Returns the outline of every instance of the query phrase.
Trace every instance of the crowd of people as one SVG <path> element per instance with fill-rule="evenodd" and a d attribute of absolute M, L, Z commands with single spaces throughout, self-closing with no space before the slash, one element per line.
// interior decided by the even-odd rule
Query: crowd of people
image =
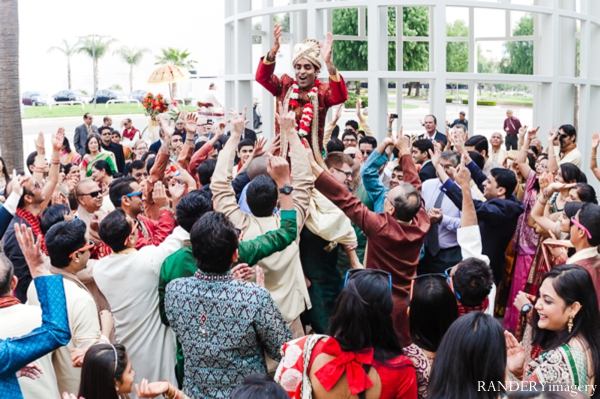
<path fill-rule="evenodd" d="M 487 138 L 469 131 L 465 114 L 440 129 L 434 114 L 424 117 L 424 132 L 393 131 L 394 117 L 389 115 L 387 132 L 372 132 L 358 102 L 355 119 L 338 126 L 343 107 L 336 109 L 331 123 L 320 113 L 311 126 L 313 114 L 343 101 L 345 87 L 331 60 L 331 38 L 320 49 L 313 41 L 302 42 L 295 57 L 296 80 L 272 76 L 277 45 L 261 62 L 256 78 L 279 100 L 276 115 L 277 135 L 269 142 L 246 127 L 245 112 L 231 111 L 229 121 L 212 121 L 199 114 L 181 114 L 175 121 L 159 115 L 160 141 L 146 143 L 127 118 L 118 132 L 107 116 L 98 129 L 89 113 L 75 132 L 74 150 L 60 127 L 47 145 L 40 133 L 25 170 L 9 172 L 2 161 L 3 205 L 0 209 L 0 350 L 5 363 L 0 369 L 0 392 L 8 398 L 200 398 L 471 398 L 596 397 L 596 377 L 600 371 L 600 208 L 595 191 L 582 171 L 575 127 L 566 124 L 548 133 L 546 147 L 535 129 L 524 126 L 509 111 L 503 130 Z M 332 84 L 313 83 L 321 66 L 318 56 L 323 56 Z M 600 179 L 596 157 L 600 137 L 595 133 L 590 154 L 592 173 Z M 300 109 L 299 99 L 315 106 Z"/>
<path fill-rule="evenodd" d="M 598 290 L 600 212 L 595 191 L 574 161 L 566 163 L 563 149 L 576 148 L 576 130 L 568 124 L 549 133 L 547 149 L 535 147 L 538 129 L 518 128 L 518 148 L 493 159 L 488 154 L 503 137 L 470 135 L 465 124 L 447 126 L 445 142 L 440 141 L 434 115 L 426 116 L 424 134 L 393 134 L 390 116 L 386 138 L 378 143 L 358 105 L 356 121 L 348 120 L 342 133 L 336 118 L 326 126 L 324 164 L 319 163 L 295 131 L 295 114 L 278 109 L 277 121 L 289 146 L 288 157 L 280 156 L 280 136 L 269 144 L 247 128 L 244 116 L 233 113 L 228 127 L 192 113 L 174 123 L 159 116 L 162 140 L 157 154 L 138 136 L 126 158 L 120 144 L 108 140 L 109 126 L 85 138 L 85 154 L 73 154 L 61 128 L 52 137 L 49 163 L 43 134 L 36 139 L 36 150 L 27 162 L 29 173 L 3 170 L 5 198 L 0 217 L 2 235 L 0 329 L 8 361 L 2 375 L 3 387 L 18 398 L 59 397 L 63 392 L 86 398 L 136 397 L 251 397 L 251 390 L 299 398 L 309 388 L 317 398 L 332 395 L 396 398 L 498 397 L 500 390 L 482 390 L 476 381 L 520 381 L 591 388 L 600 365 Z M 591 156 L 593 174 L 600 176 L 595 157 L 600 138 L 595 134 Z M 108 148 L 122 151 L 118 158 Z M 126 161 L 121 170 L 116 159 Z M 503 326 L 492 316 L 503 317 Z"/>

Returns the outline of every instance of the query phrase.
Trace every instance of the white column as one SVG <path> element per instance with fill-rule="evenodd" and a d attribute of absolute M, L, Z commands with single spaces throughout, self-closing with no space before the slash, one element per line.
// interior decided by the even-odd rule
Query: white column
<path fill-rule="evenodd" d="M 430 105 L 432 112 L 436 117 L 439 122 L 439 129 L 444 130 L 442 125 L 446 119 L 446 47 L 446 9 L 445 5 L 440 4 L 432 7 L 433 8 L 429 22 L 431 35 L 429 44 L 430 56 L 431 58 L 433 53 L 433 66 L 432 70 L 435 75 L 434 80 L 430 82 Z"/>
<path fill-rule="evenodd" d="M 261 86 L 260 90 L 262 101 L 261 107 L 262 117 L 262 133 L 264 137 L 270 138 L 274 137 L 274 119 L 275 101 L 273 96 L 265 89 Z M 268 15 L 262 17 L 261 23 L 263 31 L 265 31 L 266 35 L 262 37 L 262 53 L 264 57 L 270 49 L 273 43 L 273 16 L 268 14 Z M 262 8 L 267 9 L 273 6 L 273 0 L 262 0 Z"/>
<path fill-rule="evenodd" d="M 379 7 L 376 5 L 368 5 L 368 25 L 370 27 L 368 38 L 368 71 L 369 101 L 369 123 L 378 141 L 383 140 L 386 135 L 386 131 L 387 105 L 388 98 L 387 93 L 387 79 L 382 79 L 378 77 L 378 71 L 387 71 L 387 7 Z"/>

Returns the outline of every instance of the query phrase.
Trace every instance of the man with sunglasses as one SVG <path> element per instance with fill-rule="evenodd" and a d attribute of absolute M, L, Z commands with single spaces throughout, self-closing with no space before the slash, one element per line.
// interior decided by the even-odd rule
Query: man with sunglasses
<path fill-rule="evenodd" d="M 362 162 L 360 163 L 364 164 L 365 162 L 374 150 L 376 149 L 377 145 L 377 141 L 374 137 L 366 136 L 359 140 L 359 151 L 361 152 L 362 156 Z"/>
<path fill-rule="evenodd" d="M 410 145 L 407 138 L 401 135 L 397 138 L 387 138 L 383 141 L 386 148 L 392 140 L 401 155 L 400 160 L 404 173 L 404 182 L 389 191 L 385 197 L 384 212 L 379 214 L 372 212 L 328 173 L 323 170 L 315 160 L 311 160 L 313 174 L 316 178 L 315 188 L 337 205 L 364 233 L 368 240 L 365 264 L 367 268 L 382 270 L 392 274 L 392 292 L 394 299 L 394 307 L 393 318 L 396 331 L 403 346 L 408 346 L 411 342 L 408 326 L 407 303 L 411 280 L 416 275 L 416 269 L 425 236 L 430 226 L 430 221 L 427 215 L 419 192 L 421 185 L 416 169 L 410 154 Z"/>
<path fill-rule="evenodd" d="M 158 245 L 164 241 L 175 229 L 176 223 L 174 215 L 168 206 L 168 199 L 154 195 L 154 200 L 162 205 L 159 211 L 159 215 L 158 220 L 152 220 L 144 215 L 143 200 L 142 190 L 140 184 L 132 177 L 124 177 L 114 181 L 110 187 L 109 193 L 110 199 L 116 209 L 120 208 L 132 219 L 138 222 L 137 226 L 139 237 L 134 248 L 139 249 L 148 245 Z"/>
<path fill-rule="evenodd" d="M 86 225 L 93 241 L 98 244 L 101 242 L 97 232 L 93 231 L 90 227 L 94 218 L 94 214 L 98 213 L 98 218 L 103 218 L 107 213 L 101 209 L 103 201 L 102 191 L 97 183 L 90 179 L 84 179 L 78 183 L 75 189 L 75 194 L 78 206 L 75 216 L 79 219 L 83 221 Z"/>
<path fill-rule="evenodd" d="M 113 321 L 111 313 L 107 311 L 100 312 L 101 326 L 98 315 L 99 311 L 92 295 L 86 286 L 77 278 L 77 273 L 85 269 L 90 256 L 90 250 L 96 245 L 89 238 L 85 222 L 76 219 L 71 221 L 60 222 L 50 228 L 45 237 L 47 249 L 51 265 L 49 270 L 52 275 L 62 275 L 65 294 L 71 339 L 67 345 L 60 348 L 53 353 L 53 364 L 58 384 L 59 392 L 75 392 L 79 389 L 81 370 L 73 366 L 71 351 L 75 349 L 86 349 L 93 345 L 104 343 L 110 343 L 109 339 L 113 326 Z M 30 285 L 28 292 L 28 305 L 40 306 L 37 293 L 34 285 Z"/>

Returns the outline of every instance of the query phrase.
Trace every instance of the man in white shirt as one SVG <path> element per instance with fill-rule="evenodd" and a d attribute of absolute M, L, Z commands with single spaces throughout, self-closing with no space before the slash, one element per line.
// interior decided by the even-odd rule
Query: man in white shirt
<path fill-rule="evenodd" d="M 53 353 L 52 358 L 60 392 L 78 392 L 81 375 L 81 368 L 73 367 L 73 361 L 70 354 L 73 349 L 81 349 L 85 350 L 91 346 L 101 343 L 110 343 L 108 337 L 113 327 L 112 316 L 108 311 L 99 312 L 96 304 L 92 295 L 81 281 L 77 278 L 76 274 L 85 268 L 94 244 L 90 241 L 83 221 L 77 219 L 70 221 L 60 222 L 50 228 L 44 237 L 51 264 L 49 273 L 62 275 L 71 334 L 71 340 L 67 345 L 58 349 Z M 40 306 L 34 285 L 30 284 L 28 291 L 28 304 Z M 99 320 L 102 319 L 102 329 Z"/>
<path fill-rule="evenodd" d="M 153 381 L 175 381 L 176 347 L 175 336 L 171 328 L 163 325 L 160 318 L 158 288 L 160 269 L 164 260 L 183 246 L 183 241 L 189 238 L 189 234 L 178 226 L 159 246 L 149 245 L 136 251 L 135 247 L 139 237 L 137 223 L 120 208 L 105 216 L 99 227 L 99 234 L 102 239 L 112 250 L 112 254 L 99 260 L 94 267 L 94 278 L 99 289 L 103 293 L 111 307 L 113 313 L 117 340 L 126 347 L 131 361 L 136 371 L 135 382 L 139 384 L 143 378 Z"/>

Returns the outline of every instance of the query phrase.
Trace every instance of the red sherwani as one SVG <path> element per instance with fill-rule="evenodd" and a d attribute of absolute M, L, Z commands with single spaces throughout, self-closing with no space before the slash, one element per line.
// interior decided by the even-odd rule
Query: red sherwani
<path fill-rule="evenodd" d="M 315 182 L 315 188 L 323 194 L 340 208 L 364 233 L 368 239 L 365 263 L 366 268 L 383 270 L 390 273 L 392 277 L 394 305 L 393 318 L 395 328 L 403 347 L 410 345 L 409 320 L 406 312 L 412 277 L 416 276 L 416 270 L 422 246 L 430 226 L 430 220 L 424 208 L 424 203 L 421 199 L 421 208 L 413 219 L 410 224 L 400 223 L 391 215 L 387 213 L 377 214 L 369 210 L 357 197 L 352 195 L 347 188 L 339 183 L 327 173 L 322 173 Z M 421 185 L 416 169 L 410 155 L 403 155 L 400 160 L 404 173 L 404 182 L 411 184 L 420 191 Z"/>
<path fill-rule="evenodd" d="M 139 250 L 141 248 L 150 245 L 158 246 L 161 243 L 172 233 L 176 226 L 176 221 L 173 213 L 164 209 L 159 211 L 158 221 L 152 220 L 145 216 L 141 215 L 137 216 L 140 223 L 138 226 L 138 240 L 135 245 L 135 249 Z M 144 228 L 146 233 L 144 235 Z M 141 226 L 142 222 L 144 226 Z"/>
<path fill-rule="evenodd" d="M 338 83 L 330 79 L 329 83 L 320 83 L 318 89 L 318 101 L 319 105 L 318 110 L 318 135 L 320 148 L 323 149 L 323 139 L 326 116 L 328 109 L 333 106 L 345 102 L 348 98 L 348 94 L 344 79 L 339 74 L 340 80 Z M 264 64 L 262 56 L 256 74 L 256 80 L 275 97 L 277 101 L 283 102 L 289 89 L 293 85 L 294 78 L 285 74 L 280 78 L 274 75 L 275 63 L 269 64 Z M 308 96 L 308 90 L 300 90 L 298 100 L 299 106 L 294 110 L 296 114 L 296 122 L 299 123 L 302 116 L 302 111 L 305 104 L 310 102 Z M 279 133 L 279 127 L 276 123 L 276 132 Z M 309 133 L 307 139 L 310 144 L 311 138 Z"/>

